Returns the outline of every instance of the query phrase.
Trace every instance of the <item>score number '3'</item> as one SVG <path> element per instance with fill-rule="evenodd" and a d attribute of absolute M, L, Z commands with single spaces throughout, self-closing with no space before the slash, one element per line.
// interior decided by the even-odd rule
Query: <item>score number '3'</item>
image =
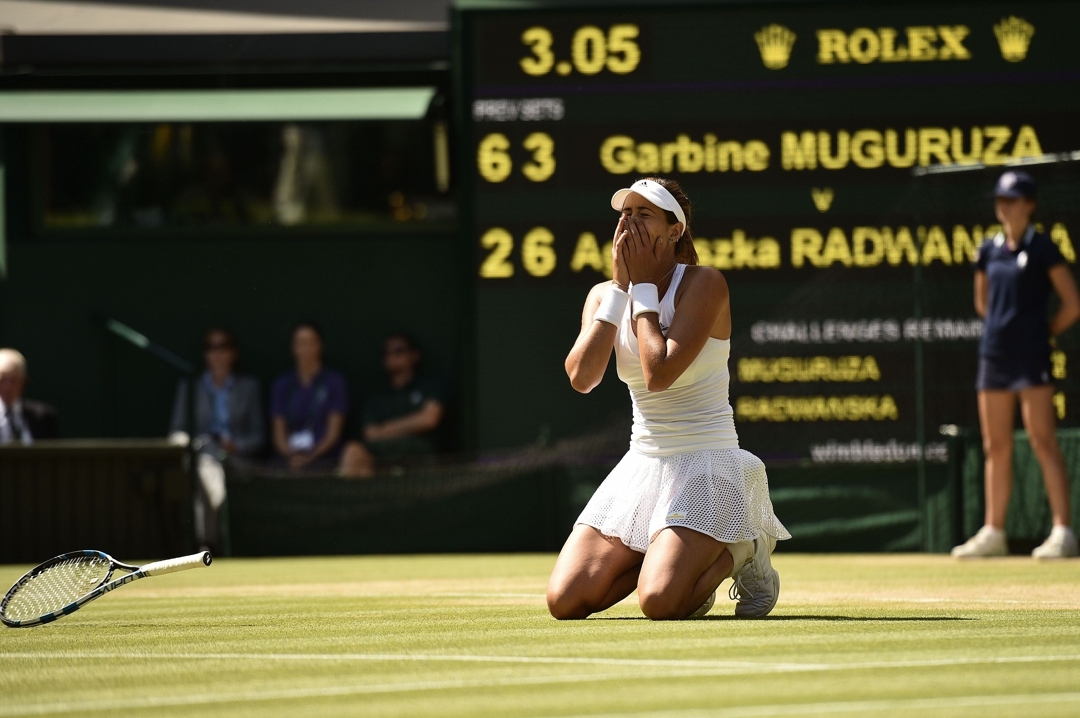
<path fill-rule="evenodd" d="M 594 75 L 605 69 L 616 74 L 627 74 L 636 69 L 641 59 L 641 52 L 636 39 L 639 34 L 639 26 L 632 24 L 617 24 L 610 27 L 606 35 L 601 28 L 590 25 L 577 28 L 571 40 L 571 61 L 563 60 L 557 62 L 552 47 L 554 39 L 550 30 L 542 26 L 529 27 L 521 36 L 522 43 L 530 47 L 533 55 L 522 58 L 519 64 L 523 71 L 530 76 L 542 76 L 554 69 L 557 74 L 565 76 L 575 70 L 584 75 Z"/>
<path fill-rule="evenodd" d="M 483 138 L 479 144 L 477 154 L 477 164 L 480 175 L 488 182 L 497 183 L 504 181 L 512 173 L 513 161 L 509 153 L 511 142 L 503 133 L 491 133 Z M 534 182 L 543 182 L 552 176 L 556 167 L 554 152 L 555 142 L 547 133 L 535 132 L 528 135 L 522 143 L 523 148 L 531 153 L 531 159 L 523 165 L 521 171 L 526 178 Z"/>

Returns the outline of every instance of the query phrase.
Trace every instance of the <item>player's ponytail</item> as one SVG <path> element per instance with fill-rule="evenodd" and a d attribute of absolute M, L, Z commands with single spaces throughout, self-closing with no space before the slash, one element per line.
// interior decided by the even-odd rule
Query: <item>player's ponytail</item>
<path fill-rule="evenodd" d="M 694 265 L 698 264 L 698 257 L 694 245 L 690 226 L 691 218 L 691 204 L 681 187 L 675 180 L 658 177 L 648 177 L 646 178 L 663 186 L 674 198 L 678 202 L 684 213 L 686 220 L 683 232 L 676 242 L 675 251 L 676 260 L 680 263 Z M 664 209 L 669 224 L 674 224 L 679 221 L 674 212 Z"/>

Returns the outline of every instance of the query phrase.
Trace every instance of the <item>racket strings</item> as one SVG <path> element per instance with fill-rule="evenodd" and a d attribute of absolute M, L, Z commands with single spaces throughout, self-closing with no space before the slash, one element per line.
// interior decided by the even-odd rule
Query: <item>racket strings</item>
<path fill-rule="evenodd" d="M 91 591 L 106 580 L 111 574 L 112 566 L 109 561 L 99 557 L 77 557 L 64 560 L 47 568 L 31 577 L 15 590 L 4 607 L 4 616 L 13 620 L 27 620 L 51 614 L 63 608 Z"/>

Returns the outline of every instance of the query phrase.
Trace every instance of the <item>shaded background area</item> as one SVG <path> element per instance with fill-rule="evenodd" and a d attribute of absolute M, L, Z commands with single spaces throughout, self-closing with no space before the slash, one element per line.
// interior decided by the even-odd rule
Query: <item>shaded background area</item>
<path fill-rule="evenodd" d="M 345 373 L 352 387 L 354 409 L 363 395 L 382 387 L 381 350 L 385 335 L 404 329 L 415 334 L 426 349 L 428 368 L 438 376 L 456 376 L 461 314 L 432 317 L 431 307 L 460 294 L 460 277 L 442 268 L 455 265 L 452 240 L 436 234 L 355 238 L 315 236 L 298 243 L 292 240 L 203 242 L 165 240 L 149 244 L 136 241 L 15 245 L 10 248 L 11 275 L 3 288 L 3 343 L 22 348 L 30 365 L 29 395 L 60 407 L 62 435 L 69 437 L 165 436 L 178 377 L 168 367 L 111 336 L 90 319 L 93 312 L 115 317 L 190 358 L 199 355 L 204 329 L 220 323 L 235 329 L 241 349 L 242 370 L 262 378 L 265 392 L 274 376 L 292 368 L 288 337 L 295 322 L 315 320 L 326 334 L 326 364 Z"/>

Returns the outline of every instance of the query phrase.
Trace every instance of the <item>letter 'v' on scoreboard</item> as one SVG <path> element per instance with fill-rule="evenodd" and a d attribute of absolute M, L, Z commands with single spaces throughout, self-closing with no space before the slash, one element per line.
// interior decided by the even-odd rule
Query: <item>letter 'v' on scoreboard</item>
<path fill-rule="evenodd" d="M 612 192 L 643 176 L 661 175 L 679 180 L 694 203 L 692 225 L 699 261 L 726 274 L 732 296 L 732 404 L 742 445 L 766 457 L 800 459 L 848 454 L 820 448 L 860 442 L 909 446 L 923 433 L 927 460 L 944 460 L 937 428 L 944 423 L 975 427 L 974 378 L 981 325 L 972 308 L 972 260 L 985 237 L 997 231 L 989 192 L 999 172 L 1015 163 L 1080 149 L 1080 55 L 1075 51 L 1080 5 L 1068 2 L 812 3 L 773 6 L 726 3 L 624 9 L 576 3 L 524 6 L 464 0 L 455 9 L 454 35 L 465 226 L 462 230 L 475 285 L 478 440 L 482 448 L 514 445 L 596 429 L 628 405 L 613 371 L 588 401 L 575 397 L 562 372 L 562 359 L 575 337 L 587 288 L 611 276 L 610 246 L 617 216 L 608 206 Z M 1080 228 L 1080 166 L 1031 165 L 1042 190 L 1037 220 L 1072 264 Z M 1059 419 L 1068 426 L 1074 414 L 1070 334 L 1053 350 Z M 976 170 L 915 176 L 923 168 Z M 911 458 L 909 451 L 879 454 Z"/>

